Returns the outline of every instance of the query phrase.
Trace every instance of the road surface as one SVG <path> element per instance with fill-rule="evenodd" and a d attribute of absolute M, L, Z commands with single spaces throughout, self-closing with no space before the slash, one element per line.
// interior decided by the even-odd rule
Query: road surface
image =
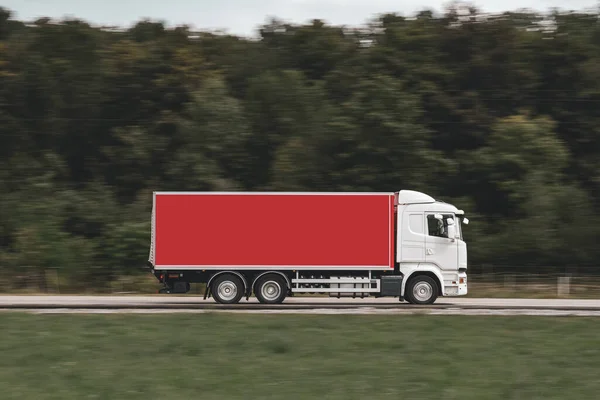
<path fill-rule="evenodd" d="M 567 299 L 502 299 L 480 298 L 441 298 L 432 306 L 418 306 L 410 305 L 395 298 L 342 299 L 322 297 L 318 298 L 302 297 L 287 298 L 283 304 L 274 306 L 260 305 L 254 297 L 248 301 L 244 300 L 236 305 L 218 305 L 212 299 L 205 300 L 200 296 L 34 296 L 0 296 L 0 310 L 47 312 L 141 312 L 147 313 L 176 312 L 237 312 L 264 313 L 375 314 L 407 314 L 418 313 L 437 314 L 510 315 L 577 315 L 600 316 L 600 299 L 583 300 Z"/>

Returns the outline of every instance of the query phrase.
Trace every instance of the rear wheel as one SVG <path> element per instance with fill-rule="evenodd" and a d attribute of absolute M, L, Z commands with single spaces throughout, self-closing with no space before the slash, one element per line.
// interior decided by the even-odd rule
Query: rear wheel
<path fill-rule="evenodd" d="M 255 286 L 255 294 L 260 303 L 267 304 L 279 304 L 283 302 L 286 296 L 287 290 L 287 285 L 285 279 L 281 276 L 277 274 L 270 274 L 259 278 Z"/>
<path fill-rule="evenodd" d="M 407 286 L 405 295 L 408 302 L 412 304 L 423 305 L 433 304 L 438 296 L 439 289 L 437 284 L 434 279 L 426 275 L 420 275 L 410 279 Z"/>
<path fill-rule="evenodd" d="M 222 304 L 234 304 L 239 302 L 244 293 L 244 286 L 242 281 L 238 276 L 231 274 L 224 274 L 215 278 L 214 282 L 211 285 L 211 292 L 216 302 Z"/>

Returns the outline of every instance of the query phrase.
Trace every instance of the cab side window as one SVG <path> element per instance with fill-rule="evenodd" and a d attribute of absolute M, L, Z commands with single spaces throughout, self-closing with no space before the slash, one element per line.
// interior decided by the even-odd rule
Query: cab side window
<path fill-rule="evenodd" d="M 437 219 L 435 217 L 433 214 L 431 214 L 427 216 L 428 233 L 429 236 L 434 236 L 443 237 L 443 223 Z"/>
<path fill-rule="evenodd" d="M 428 234 L 430 236 L 447 237 L 448 231 L 447 218 L 454 218 L 454 216 L 450 214 L 443 215 L 443 221 L 436 219 L 434 214 L 430 214 L 427 216 Z"/>

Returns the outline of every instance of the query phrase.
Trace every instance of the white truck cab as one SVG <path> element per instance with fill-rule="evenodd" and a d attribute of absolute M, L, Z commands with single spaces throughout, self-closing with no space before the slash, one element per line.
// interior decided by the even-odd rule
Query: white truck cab
<path fill-rule="evenodd" d="M 401 290 L 402 297 L 417 300 L 430 298 L 431 292 L 436 288 L 423 279 L 410 287 L 412 296 L 405 296 L 407 288 L 407 283 L 413 275 L 434 275 L 441 284 L 441 296 L 458 296 L 467 294 L 467 247 L 462 235 L 462 224 L 468 224 L 468 219 L 464 217 L 464 212 L 450 204 L 436 200 L 430 196 L 416 191 L 402 190 L 396 196 L 397 215 L 396 258 L 400 272 L 404 277 Z"/>

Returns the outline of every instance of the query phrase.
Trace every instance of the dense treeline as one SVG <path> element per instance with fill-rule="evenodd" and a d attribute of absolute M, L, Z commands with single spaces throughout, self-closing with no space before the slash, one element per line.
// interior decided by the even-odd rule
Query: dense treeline
<path fill-rule="evenodd" d="M 600 219 L 596 210 L 600 203 L 600 26 L 597 15 L 512 13 L 491 17 L 471 8 L 466 14 L 458 6 L 437 17 L 426 10 L 411 18 L 391 14 L 382 16 L 363 29 L 352 30 L 317 22 L 296 27 L 274 20 L 261 27 L 261 40 L 190 31 L 185 27 L 168 29 L 160 23 L 145 20 L 123 31 L 96 28 L 81 20 L 54 22 L 44 18 L 29 24 L 13 20 L 8 9 L 0 11 L 0 267 L 60 267 L 79 282 L 136 271 L 148 255 L 151 192 L 155 190 L 273 190 L 392 191 L 404 188 L 422 190 L 465 209 L 472 222 L 465 233 L 469 243 L 471 264 L 507 264 L 534 267 L 544 266 L 593 265 L 600 257 Z"/>

